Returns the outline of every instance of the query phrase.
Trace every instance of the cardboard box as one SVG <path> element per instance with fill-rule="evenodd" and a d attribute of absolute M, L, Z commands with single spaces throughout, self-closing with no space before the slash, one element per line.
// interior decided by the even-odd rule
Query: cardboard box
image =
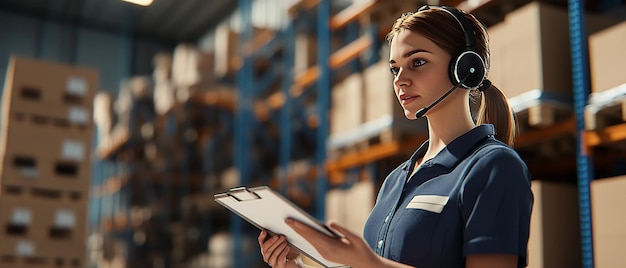
<path fill-rule="evenodd" d="M 173 55 L 168 52 L 158 52 L 153 58 L 153 68 L 154 68 L 152 77 L 156 84 L 166 82 L 171 82 L 172 78 L 173 59 Z"/>
<path fill-rule="evenodd" d="M 540 2 L 534 1 L 507 14 L 504 21 L 488 28 L 490 52 L 490 60 L 489 79 L 504 92 L 507 97 L 512 98 L 532 90 L 538 89 L 565 99 L 572 96 L 572 75 L 568 13 L 567 9 Z M 604 17 L 591 14 L 587 14 L 587 33 L 593 33 L 613 23 L 614 19 Z M 617 68 L 612 70 L 617 72 Z"/>
<path fill-rule="evenodd" d="M 9 64 L 3 98 L 3 120 L 7 119 L 9 115 L 17 113 L 32 114 L 54 118 L 64 119 L 70 122 L 90 126 L 92 104 L 98 81 L 98 73 L 91 69 L 18 57 L 12 57 Z"/>
<path fill-rule="evenodd" d="M 96 93 L 94 98 L 93 111 L 93 120 L 100 140 L 110 135 L 113 126 L 115 122 L 115 118 L 113 110 L 113 97 L 111 93 L 103 91 Z"/>
<path fill-rule="evenodd" d="M 406 119 L 402 108 L 396 97 L 393 86 L 393 77 L 389 70 L 389 65 L 388 60 L 382 60 L 367 68 L 362 72 L 365 80 L 364 89 L 365 87 L 365 122 L 373 121 L 390 116 L 396 119 Z"/>
<path fill-rule="evenodd" d="M 164 81 L 155 83 L 154 94 L 154 103 L 155 111 L 157 115 L 165 115 L 172 110 L 176 102 L 175 99 L 175 87 L 172 82 L 167 81 Z"/>
<path fill-rule="evenodd" d="M 37 263 L 37 267 L 58 267 L 59 263 L 66 265 L 61 267 L 83 267 L 86 250 L 87 220 L 87 202 L 56 201 L 34 196 L 27 197 L 3 193 L 0 197 L 0 224 L 2 228 L 0 235 L 0 255 L 4 256 L 0 260 L 0 267 L 25 267 L 24 263 L 29 264 Z"/>
<path fill-rule="evenodd" d="M 4 237 L 0 235 L 2 242 L 0 245 L 0 252 L 3 256 L 0 260 L 0 267 L 7 268 L 22 268 L 29 267 L 46 268 L 69 267 L 86 267 L 86 247 L 85 243 L 75 243 L 62 241 L 36 240 L 25 239 L 9 237 Z"/>
<path fill-rule="evenodd" d="M 363 88 L 364 82 L 362 74 L 356 73 L 349 76 L 335 85 L 332 89 L 331 96 L 330 123 L 330 136 L 354 135 L 362 123 L 364 110 L 363 101 L 364 92 Z"/>
<path fill-rule="evenodd" d="M 507 97 L 511 98 L 535 89 L 541 90 L 566 96 L 571 96 L 572 92 L 568 15 L 566 9 L 539 2 L 532 2 L 509 13 L 502 24 L 488 29 L 490 36 L 491 62 L 490 72 L 494 74 L 493 83 L 502 89 Z"/>
<path fill-rule="evenodd" d="M 60 195 L 59 198 L 68 199 L 86 199 L 89 191 L 89 187 L 91 179 L 90 166 L 88 163 L 81 163 L 70 161 L 46 158 L 28 158 L 14 155 L 10 155 L 5 158 L 3 165 L 3 172 L 0 181 L 1 182 L 0 191 L 4 191 L 5 187 L 15 187 L 29 189 L 39 189 L 56 192 L 55 195 Z"/>
<path fill-rule="evenodd" d="M 241 32 L 232 27 L 227 22 L 216 26 L 213 38 L 214 42 L 213 46 L 214 60 L 214 73 L 216 78 L 233 77 L 242 65 L 244 56 L 248 56 L 257 51 L 273 39 L 277 32 L 268 28 L 263 28 L 253 27 L 250 39 L 242 45 Z"/>
<path fill-rule="evenodd" d="M 49 124 L 39 124 L 30 120 L 17 121 L 13 120 L 7 123 L 8 130 L 4 134 L 0 146 L 0 154 L 1 158 L 0 165 L 0 189 L 5 185 L 33 187 L 62 190 L 66 190 L 84 193 L 88 192 L 91 175 L 91 133 L 80 129 L 72 128 L 62 128 Z"/>
<path fill-rule="evenodd" d="M 209 53 L 201 51 L 194 45 L 186 44 L 180 44 L 174 49 L 172 72 L 172 81 L 176 86 L 188 88 L 206 89 L 213 82 L 214 68 L 214 61 L 215 61 L 213 53 Z"/>
<path fill-rule="evenodd" d="M 1 152 L 5 154 L 12 153 L 31 155 L 39 157 L 44 157 L 74 160 L 82 162 L 89 162 L 92 132 L 76 128 L 63 128 L 47 123 L 25 119 L 23 120 L 12 120 L 8 122 L 2 146 L 3 150 Z"/>
<path fill-rule="evenodd" d="M 8 77 L 11 82 L 7 84 L 13 93 L 11 100 L 13 102 L 22 98 L 35 98 L 45 103 L 52 103 L 57 105 L 61 105 L 67 102 L 90 106 L 97 88 L 98 74 L 95 70 L 88 68 L 21 57 L 14 56 L 10 58 Z"/>
<path fill-rule="evenodd" d="M 333 220 L 352 231 L 358 234 L 363 233 L 365 223 L 373 208 L 375 199 L 376 199 L 374 185 L 372 181 L 361 181 L 351 186 L 349 189 L 334 189 L 327 192 L 326 199 L 326 219 Z"/>
<path fill-rule="evenodd" d="M 605 29 L 589 36 L 589 49 L 591 80 L 591 88 L 592 92 L 600 92 L 611 89 L 626 83 L 626 78 L 623 71 L 626 67 L 626 52 L 623 46 L 626 42 L 626 21 Z"/>
<path fill-rule="evenodd" d="M 295 38 L 294 57 L 294 74 L 296 77 L 300 75 L 310 68 L 317 64 L 317 40 L 315 36 L 310 34 L 304 33 L 297 33 Z"/>
<path fill-rule="evenodd" d="M 596 267 L 622 267 L 626 261 L 626 254 L 623 253 L 626 246 L 626 214 L 623 207 L 626 202 L 626 176 L 620 176 L 611 178 L 597 179 L 593 180 L 590 185 L 592 221 L 595 263 Z"/>
<path fill-rule="evenodd" d="M 73 241 L 83 243 L 87 234 L 87 200 L 80 202 L 74 202 L 70 200 L 58 200 L 38 196 L 28 195 L 28 193 L 17 194 L 3 193 L 0 197 L 0 224 L 2 228 L 0 235 L 7 237 L 26 238 L 36 240 Z"/>
<path fill-rule="evenodd" d="M 508 65 L 507 53 L 510 53 L 508 47 L 508 37 L 511 33 L 506 23 L 502 22 L 497 24 L 493 25 L 488 28 L 490 55 L 490 60 L 488 74 L 488 78 L 494 85 L 502 90 L 508 90 L 509 85 L 507 83 L 507 75 L 513 75 L 507 71 Z M 508 92 L 505 92 L 509 98 L 514 96 L 509 96 Z"/>
<path fill-rule="evenodd" d="M 365 19 L 361 19 L 361 23 L 363 26 L 376 25 L 380 27 L 379 36 L 384 37 L 391 29 L 396 20 L 404 13 L 410 12 L 414 12 L 419 9 L 421 5 L 417 1 L 394 0 L 387 0 L 385 1 L 379 1 L 374 7 L 372 11 L 368 13 L 368 17 Z M 361 3 L 352 3 L 356 5 Z"/>
<path fill-rule="evenodd" d="M 232 77 L 240 66 L 235 59 L 238 55 L 239 47 L 239 35 L 235 32 L 226 24 L 220 24 L 215 30 L 214 60 L 214 73 L 217 78 L 228 77 Z"/>
<path fill-rule="evenodd" d="M 92 108 L 90 107 L 78 105 L 57 105 L 49 103 L 42 103 L 26 101 L 22 102 L 18 101 L 13 104 L 14 106 L 9 114 L 4 114 L 2 119 L 4 125 L 10 120 L 15 120 L 18 118 L 22 118 L 41 121 L 39 122 L 53 124 L 62 127 L 79 127 L 79 128 L 91 131 L 93 124 Z"/>
<path fill-rule="evenodd" d="M 151 77 L 147 76 L 134 76 L 126 81 L 129 89 L 135 101 L 140 100 L 152 100 L 153 96 L 153 90 L 154 86 Z"/>
<path fill-rule="evenodd" d="M 528 268 L 575 267 L 581 267 L 581 252 L 578 204 L 578 192 L 577 185 L 562 183 L 534 180 L 531 187 L 534 195 L 534 202 L 531 220 L 530 236 L 528 246 L 529 261 Z"/>

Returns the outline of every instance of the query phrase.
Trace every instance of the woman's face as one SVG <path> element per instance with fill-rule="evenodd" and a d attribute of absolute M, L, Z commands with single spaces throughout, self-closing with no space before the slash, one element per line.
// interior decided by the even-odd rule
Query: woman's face
<path fill-rule="evenodd" d="M 427 107 L 434 102 L 453 86 L 448 75 L 449 62 L 452 56 L 440 48 L 433 42 L 422 35 L 408 30 L 401 30 L 393 38 L 390 45 L 390 65 L 391 71 L 394 76 L 394 91 L 408 119 L 414 119 L 417 111 L 421 108 Z M 432 113 L 445 104 L 447 98 L 440 103 L 426 114 Z"/>

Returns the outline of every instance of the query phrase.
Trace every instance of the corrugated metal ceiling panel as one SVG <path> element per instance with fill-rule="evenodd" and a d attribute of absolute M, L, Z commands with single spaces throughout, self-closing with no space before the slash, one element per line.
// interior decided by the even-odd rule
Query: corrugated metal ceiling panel
<path fill-rule="evenodd" d="M 154 0 L 153 4 L 147 7 L 138 6 L 119 0 L 0 0 L 0 10 L 59 22 L 70 23 L 112 32 L 126 31 L 130 29 L 135 35 L 151 40 L 170 43 L 195 42 L 217 25 L 221 21 L 228 17 L 236 8 L 238 1 L 228 0 Z"/>

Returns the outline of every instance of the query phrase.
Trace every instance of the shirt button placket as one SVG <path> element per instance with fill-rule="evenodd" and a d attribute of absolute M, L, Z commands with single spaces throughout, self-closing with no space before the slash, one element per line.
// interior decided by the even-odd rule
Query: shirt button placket
<path fill-rule="evenodd" d="M 377 243 L 376 250 L 378 254 L 382 256 L 383 255 L 384 241 L 386 234 L 388 231 L 389 226 L 389 222 L 392 216 L 392 212 L 385 217 L 384 222 L 383 228 L 385 229 L 385 232 L 382 233 Z"/>

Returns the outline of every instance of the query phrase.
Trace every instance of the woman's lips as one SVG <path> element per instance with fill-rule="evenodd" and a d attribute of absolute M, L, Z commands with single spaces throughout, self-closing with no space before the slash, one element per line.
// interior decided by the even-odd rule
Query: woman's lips
<path fill-rule="evenodd" d="M 402 95 L 400 96 L 401 104 L 403 105 L 407 105 L 407 104 L 411 103 L 416 100 L 418 96 L 406 95 Z"/>

